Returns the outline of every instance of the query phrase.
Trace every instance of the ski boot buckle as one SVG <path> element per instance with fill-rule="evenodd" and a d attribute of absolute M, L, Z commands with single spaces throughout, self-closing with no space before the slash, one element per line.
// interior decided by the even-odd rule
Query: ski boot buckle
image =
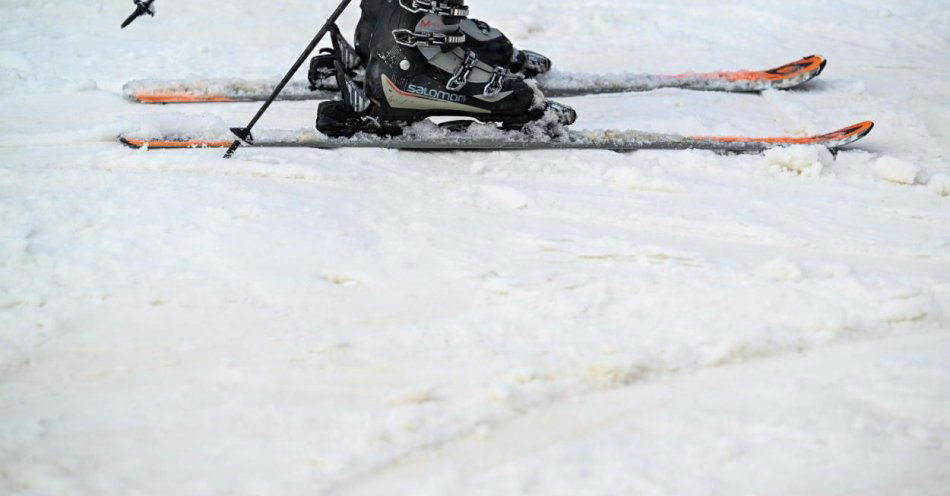
<path fill-rule="evenodd" d="M 496 97 L 501 91 L 505 80 L 509 74 L 506 68 L 499 66 L 494 68 L 494 70 L 489 81 L 486 85 L 483 91 L 484 96 L 491 98 Z"/>
<path fill-rule="evenodd" d="M 450 78 L 446 86 L 447 89 L 454 92 L 460 91 L 468 82 L 469 76 L 472 70 L 478 62 L 478 58 L 473 51 L 468 50 L 465 55 L 465 59 L 457 69 L 452 78 Z"/>
<path fill-rule="evenodd" d="M 392 31 L 394 39 L 398 44 L 409 47 L 427 47 L 453 45 L 460 45 L 465 43 L 466 39 L 466 35 L 448 35 L 443 33 L 427 32 L 414 32 L 407 29 L 400 29 Z"/>
<path fill-rule="evenodd" d="M 428 13 L 442 16 L 459 17 L 467 17 L 469 13 L 469 8 L 462 6 L 462 7 L 446 4 L 437 0 L 399 0 L 399 3 L 402 8 L 414 13 Z"/>

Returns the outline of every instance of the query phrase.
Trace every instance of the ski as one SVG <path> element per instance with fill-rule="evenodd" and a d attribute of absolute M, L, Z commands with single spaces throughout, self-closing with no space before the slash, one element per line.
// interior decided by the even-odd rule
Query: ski
<path fill-rule="evenodd" d="M 634 74 L 589 74 L 552 71 L 536 78 L 539 89 L 548 97 L 558 97 L 646 91 L 664 88 L 675 88 L 691 90 L 735 92 L 759 92 L 772 89 L 784 90 L 799 86 L 821 74 L 828 63 L 822 56 L 812 55 L 776 68 L 760 71 L 738 71 L 668 75 Z M 253 102 L 266 100 L 273 92 L 277 82 L 268 80 L 210 79 L 206 80 L 138 80 L 127 83 L 122 90 L 126 98 L 136 103 L 157 104 L 191 103 Z M 278 100 L 330 100 L 339 94 L 335 78 L 328 78 L 315 90 L 308 81 L 292 81 L 279 96 Z"/>
<path fill-rule="evenodd" d="M 425 122 L 407 128 L 402 136 L 386 138 L 363 134 L 350 138 L 330 138 L 311 130 L 293 131 L 263 131 L 245 145 L 252 147 L 302 147 L 326 149 L 353 148 L 374 148 L 428 151 L 468 151 L 598 149 L 622 152 L 650 149 L 677 150 L 698 149 L 722 152 L 755 153 L 782 146 L 799 145 L 820 145 L 835 150 L 855 142 L 870 133 L 874 123 L 864 122 L 822 135 L 799 137 L 792 136 L 759 138 L 730 136 L 687 136 L 651 133 L 631 130 L 609 130 L 587 131 L 562 130 L 558 136 L 548 136 L 541 132 L 523 131 L 504 131 L 487 124 L 474 124 L 462 131 Z M 232 143 L 233 137 L 222 131 L 219 136 L 196 138 L 180 135 L 145 137 L 128 134 L 118 137 L 122 143 L 133 148 L 151 149 L 228 148 Z"/>

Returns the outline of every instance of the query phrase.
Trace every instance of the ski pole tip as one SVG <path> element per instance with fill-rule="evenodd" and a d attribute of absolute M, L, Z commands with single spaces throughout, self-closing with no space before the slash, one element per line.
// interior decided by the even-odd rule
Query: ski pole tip
<path fill-rule="evenodd" d="M 240 140 L 235 140 L 228 149 L 224 155 L 223 158 L 228 159 L 232 158 L 233 155 L 236 151 L 241 145 L 241 144 Z"/>

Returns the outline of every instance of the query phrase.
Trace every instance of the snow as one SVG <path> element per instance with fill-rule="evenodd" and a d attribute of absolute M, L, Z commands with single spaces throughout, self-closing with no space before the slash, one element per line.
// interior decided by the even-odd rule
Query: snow
<path fill-rule="evenodd" d="M 939 173 L 932 176 L 927 184 L 936 194 L 943 196 L 950 196 L 950 175 Z"/>
<path fill-rule="evenodd" d="M 834 160 L 830 151 L 822 146 L 795 145 L 794 146 L 771 149 L 765 153 L 766 160 L 772 169 L 780 172 L 785 171 L 807 176 L 819 176 L 825 168 L 833 166 Z"/>
<path fill-rule="evenodd" d="M 132 2 L 17 1 L 0 14 L 0 297 L 0 495 L 309 494 L 801 494 L 942 495 L 950 485 L 950 256 L 950 86 L 950 17 L 943 2 L 726 1 L 472 2 L 473 13 L 503 29 L 520 46 L 550 55 L 562 71 L 663 73 L 768 67 L 816 52 L 831 60 L 825 74 L 801 90 L 747 96 L 668 90 L 562 99 L 579 110 L 578 129 L 629 128 L 661 133 L 749 135 L 818 134 L 868 118 L 878 123 L 872 135 L 834 157 L 810 146 L 741 157 L 696 151 L 618 153 L 578 151 L 451 153 L 245 149 L 226 161 L 219 150 L 149 151 L 124 149 L 113 141 L 118 132 L 182 130 L 195 134 L 247 122 L 256 104 L 150 106 L 130 104 L 121 95 L 125 81 L 154 78 L 273 78 L 282 75 L 336 1 L 216 2 L 159 1 L 160 13 L 119 31 Z M 312 127 L 316 102 L 279 102 L 261 120 L 260 129 Z M 348 33 L 357 19 L 353 7 L 341 24 Z"/>
<path fill-rule="evenodd" d="M 878 178 L 898 184 L 909 185 L 915 184 L 920 173 L 920 168 L 914 164 L 898 158 L 885 156 L 876 160 L 872 168 Z"/>

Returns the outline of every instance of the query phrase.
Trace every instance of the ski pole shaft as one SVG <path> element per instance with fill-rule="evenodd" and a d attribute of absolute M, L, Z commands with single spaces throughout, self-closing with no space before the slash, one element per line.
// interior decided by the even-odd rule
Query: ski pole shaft
<path fill-rule="evenodd" d="M 133 21 L 137 19 L 141 14 L 139 10 L 137 10 L 127 18 L 126 19 L 121 25 L 121 29 L 123 29 L 130 25 Z"/>
<path fill-rule="evenodd" d="M 139 17 L 146 14 L 154 16 L 154 11 L 151 6 L 154 2 L 154 0 L 137 0 L 134 2 L 136 5 L 136 9 L 121 25 L 121 29 L 124 29 Z"/>
<path fill-rule="evenodd" d="M 256 124 L 302 65 L 306 59 L 313 51 L 327 33 L 332 25 L 336 22 L 345 10 L 352 0 L 343 0 L 332 14 L 285 76 L 249 123 L 245 128 L 232 128 L 231 130 L 238 138 L 231 144 L 223 158 L 230 158 L 241 145 L 241 140 L 247 140 L 251 139 L 251 131 Z"/>

